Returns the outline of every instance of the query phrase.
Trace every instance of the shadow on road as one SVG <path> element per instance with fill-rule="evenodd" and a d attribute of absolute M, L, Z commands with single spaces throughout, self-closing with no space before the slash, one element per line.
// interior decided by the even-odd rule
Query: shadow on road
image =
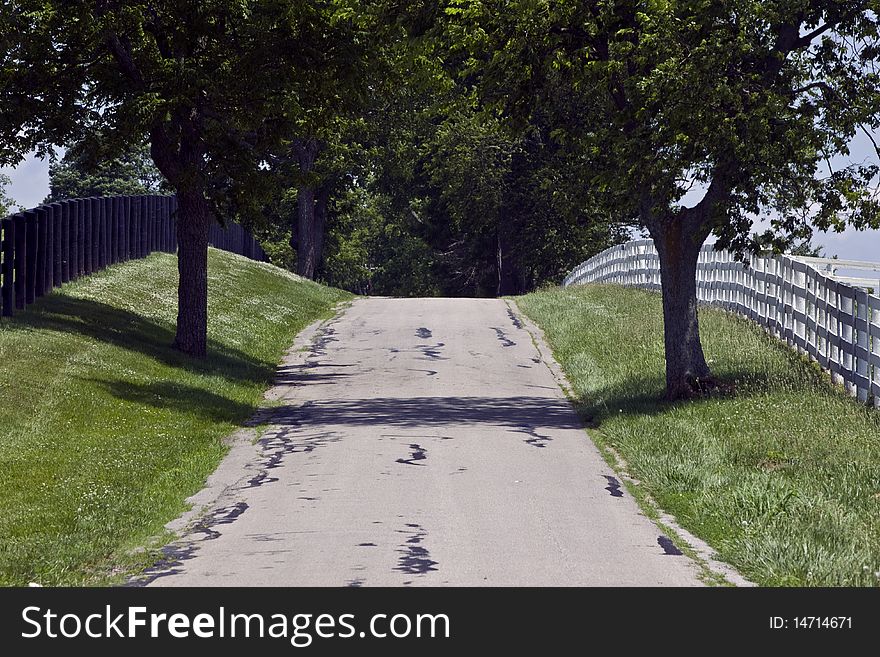
<path fill-rule="evenodd" d="M 381 426 L 402 428 L 433 427 L 456 425 L 498 425 L 519 429 L 529 427 L 543 427 L 567 429 L 582 428 L 581 421 L 567 400 L 542 397 L 515 396 L 511 397 L 443 397 L 381 398 L 311 402 L 301 406 L 284 406 L 268 409 L 266 421 L 279 425 L 293 424 L 313 429 L 333 425 Z"/>

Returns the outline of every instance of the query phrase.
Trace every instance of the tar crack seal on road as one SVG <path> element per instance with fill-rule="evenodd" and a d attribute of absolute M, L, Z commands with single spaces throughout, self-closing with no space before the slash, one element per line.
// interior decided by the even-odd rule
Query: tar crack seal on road
<path fill-rule="evenodd" d="M 424 464 L 415 462 L 419 461 L 427 459 L 427 451 L 418 444 L 408 444 L 411 451 L 411 455 L 409 459 L 398 458 L 395 462 L 409 465 L 423 466 Z"/>
<path fill-rule="evenodd" d="M 424 575 L 431 571 L 436 571 L 438 563 L 430 558 L 429 551 L 420 545 L 427 536 L 426 530 L 416 523 L 406 523 L 407 530 L 397 530 L 409 536 L 405 543 L 398 552 L 401 553 L 395 570 L 414 575 Z"/>
<path fill-rule="evenodd" d="M 658 537 L 657 542 L 664 551 L 665 555 L 678 556 L 682 556 L 683 552 L 677 548 L 671 540 L 667 537 L 662 535 Z"/>
<path fill-rule="evenodd" d="M 520 329 L 525 328 L 521 321 L 512 310 L 508 307 L 507 313 L 511 320 L 515 328 Z"/>
<path fill-rule="evenodd" d="M 439 342 L 435 345 L 417 345 L 417 347 L 428 360 L 448 360 L 440 356 L 440 349 L 446 345 L 442 342 Z"/>
<path fill-rule="evenodd" d="M 519 433 L 523 433 L 531 437 L 523 441 L 526 442 L 524 443 L 540 448 L 545 448 L 548 442 L 553 442 L 551 437 L 536 433 L 536 429 L 528 425 L 517 425 L 519 426 L 514 430 Z"/>
<path fill-rule="evenodd" d="M 503 329 L 495 327 L 491 327 L 496 333 L 497 339 L 502 342 L 502 347 L 511 347 L 516 345 L 516 343 L 508 338 Z"/>
<path fill-rule="evenodd" d="M 610 495 L 613 497 L 623 497 L 623 494 L 620 481 L 615 478 L 616 477 L 604 475 L 604 477 L 608 483 L 605 489 L 609 491 Z"/>

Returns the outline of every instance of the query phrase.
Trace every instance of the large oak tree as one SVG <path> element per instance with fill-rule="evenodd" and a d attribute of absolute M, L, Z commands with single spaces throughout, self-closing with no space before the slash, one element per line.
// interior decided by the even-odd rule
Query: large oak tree
<path fill-rule="evenodd" d="M 671 398 L 687 397 L 714 385 L 700 342 L 694 274 L 700 249 L 713 232 L 719 245 L 745 250 L 785 244 L 780 238 L 809 236 L 813 228 L 866 227 L 880 224 L 880 212 L 872 184 L 878 168 L 867 163 L 834 169 L 831 159 L 847 152 L 847 145 L 859 129 L 869 132 L 880 124 L 880 85 L 877 80 L 879 3 L 874 0 L 736 0 L 725 2 L 702 0 L 610 0 L 603 2 L 452 0 L 446 4 L 445 38 L 468 54 L 462 75 L 479 78 L 484 99 L 524 118 L 538 112 L 556 116 L 554 135 L 582 152 L 580 171 L 584 183 L 602 191 L 607 205 L 620 218 L 648 230 L 660 255 L 665 333 L 667 395 Z M 773 231 L 760 237 L 751 232 L 754 218 L 763 213 L 773 217 Z M 681 201 L 690 187 L 704 190 L 700 201 L 688 208 Z M 573 102 L 583 109 L 581 116 L 555 112 Z"/>
<path fill-rule="evenodd" d="M 265 155 L 287 135 L 293 119 L 286 96 L 298 69 L 307 70 L 317 56 L 307 38 L 316 33 L 315 19 L 333 20 L 346 6 L 338 2 L 295 3 L 270 0 L 183 0 L 175 2 L 148 1 L 42 2 L 26 1 L 3 4 L 0 24 L 21 29 L 3 33 L 2 98 L 11 109 L 0 126 L 0 153 L 6 161 L 17 159 L 28 149 L 88 136 L 107 153 L 120 152 L 147 136 L 153 161 L 178 196 L 179 289 L 176 346 L 185 353 L 201 358 L 207 351 L 207 234 L 219 206 L 238 200 L 237 206 L 255 205 L 265 187 Z"/>

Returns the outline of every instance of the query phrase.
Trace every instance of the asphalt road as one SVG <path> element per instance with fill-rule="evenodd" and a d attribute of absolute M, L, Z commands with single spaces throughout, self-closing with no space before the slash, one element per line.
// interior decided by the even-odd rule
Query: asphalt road
<path fill-rule="evenodd" d="M 320 586 L 515 585 L 699 585 L 697 565 L 677 550 L 621 486 L 588 437 L 544 359 L 549 357 L 503 300 L 362 298 L 315 334 L 307 350 L 291 352 L 271 394 L 278 404 L 264 419 L 270 423 L 255 446 L 241 439 L 211 484 L 218 498 L 142 582 L 155 586 L 224 585 Z"/>

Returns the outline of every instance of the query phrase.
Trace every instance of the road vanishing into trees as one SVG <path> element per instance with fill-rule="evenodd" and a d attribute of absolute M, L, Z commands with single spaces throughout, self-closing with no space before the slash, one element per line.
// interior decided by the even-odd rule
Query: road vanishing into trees
<path fill-rule="evenodd" d="M 190 520 L 182 538 L 167 549 L 165 560 L 134 582 L 156 586 L 354 586 L 461 585 L 465 586 L 700 585 L 698 565 L 680 553 L 658 527 L 642 514 L 589 439 L 577 415 L 552 374 L 549 352 L 502 299 L 364 299 L 357 300 L 337 317 L 301 339 L 307 348 L 291 351 L 269 396 L 276 404 L 255 422 L 267 424 L 257 442 L 245 431 L 196 502 L 208 502 L 198 518 Z"/>

